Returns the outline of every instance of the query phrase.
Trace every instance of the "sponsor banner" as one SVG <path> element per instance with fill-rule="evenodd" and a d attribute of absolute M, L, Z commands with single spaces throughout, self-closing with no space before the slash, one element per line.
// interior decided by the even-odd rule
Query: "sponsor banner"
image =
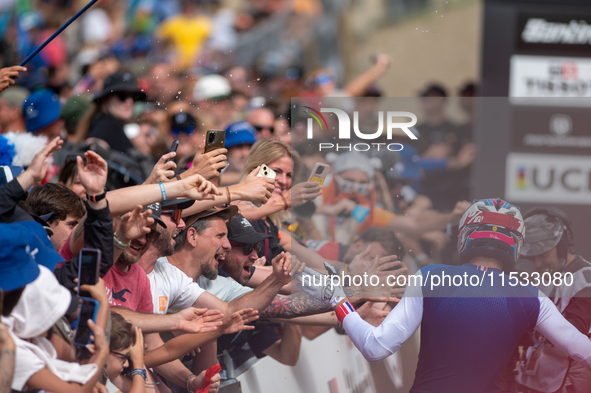
<path fill-rule="evenodd" d="M 517 105 L 587 107 L 591 106 L 591 59 L 570 57 L 560 57 L 513 55 L 510 62 L 509 96 L 512 104 Z"/>
<path fill-rule="evenodd" d="M 570 204 L 588 204 L 591 199 L 591 157 L 582 156 L 516 153 L 509 153 L 507 157 L 505 184 L 505 198 L 512 202 Z"/>
<path fill-rule="evenodd" d="M 591 154 L 591 136 L 587 127 L 591 122 L 591 110 L 580 108 L 551 108 L 529 107 L 520 107 L 513 110 L 512 123 L 512 136 L 514 148 L 519 151 L 535 153 L 562 154 Z"/>
<path fill-rule="evenodd" d="M 521 52 L 530 51 L 542 51 L 547 54 L 565 54 L 567 50 L 570 55 L 575 55 L 588 56 L 588 52 L 591 47 L 591 15 L 578 14 L 574 15 L 546 14 L 520 14 L 518 18 L 518 28 L 517 47 Z"/>

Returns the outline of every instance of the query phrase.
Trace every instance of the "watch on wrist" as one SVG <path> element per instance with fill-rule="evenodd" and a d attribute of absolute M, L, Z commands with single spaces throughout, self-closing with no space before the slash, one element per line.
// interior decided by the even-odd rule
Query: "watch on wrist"
<path fill-rule="evenodd" d="M 102 191 L 104 192 L 100 194 L 88 195 L 88 200 L 96 203 L 100 201 L 106 197 L 106 191 Z"/>
<path fill-rule="evenodd" d="M 131 371 L 131 377 L 133 380 L 133 376 L 136 375 L 141 375 L 146 382 L 148 380 L 147 375 L 147 373 L 145 369 L 136 368 Z"/>

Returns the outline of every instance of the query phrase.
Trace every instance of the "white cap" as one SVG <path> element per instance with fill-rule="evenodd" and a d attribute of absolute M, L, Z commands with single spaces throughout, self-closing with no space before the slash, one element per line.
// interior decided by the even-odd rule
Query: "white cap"
<path fill-rule="evenodd" d="M 226 97 L 230 95 L 231 89 L 229 81 L 221 75 L 214 74 L 212 75 L 207 75 L 200 78 L 196 83 L 194 87 L 193 94 L 194 98 L 199 101 L 209 99 Z"/>

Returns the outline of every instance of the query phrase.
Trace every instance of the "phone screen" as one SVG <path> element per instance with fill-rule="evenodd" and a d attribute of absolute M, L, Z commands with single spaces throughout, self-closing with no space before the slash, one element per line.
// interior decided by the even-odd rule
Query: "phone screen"
<path fill-rule="evenodd" d="M 96 305 L 95 301 L 91 300 L 84 299 L 82 302 L 78 325 L 76 333 L 75 342 L 78 345 L 84 346 L 90 343 L 90 337 L 92 333 L 87 323 L 88 319 L 95 320 L 95 311 Z"/>
<path fill-rule="evenodd" d="M 98 281 L 98 273 L 100 257 L 100 251 L 92 249 L 84 249 L 80 251 L 79 260 L 79 277 L 78 288 L 82 285 L 95 285 Z M 84 297 L 90 297 L 90 294 L 81 292 L 79 291 L 79 296 Z"/>

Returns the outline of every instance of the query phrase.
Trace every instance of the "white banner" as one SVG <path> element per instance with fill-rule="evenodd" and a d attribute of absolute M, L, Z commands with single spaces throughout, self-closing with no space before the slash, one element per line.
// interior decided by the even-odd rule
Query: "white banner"
<path fill-rule="evenodd" d="M 562 204 L 591 204 L 591 157 L 566 155 L 553 155 L 518 153 L 511 153 L 507 156 L 505 192 L 507 200 L 511 202 L 553 203 Z"/>
<path fill-rule="evenodd" d="M 591 58 L 579 58 L 514 55 L 511 58 L 509 95 L 511 103 L 516 105 L 565 106 L 591 106 Z"/>

